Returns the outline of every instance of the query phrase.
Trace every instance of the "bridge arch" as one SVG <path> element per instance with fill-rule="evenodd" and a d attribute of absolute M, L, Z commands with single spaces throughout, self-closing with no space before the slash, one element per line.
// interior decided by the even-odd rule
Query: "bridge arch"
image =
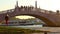
<path fill-rule="evenodd" d="M 30 13 L 26 11 L 26 13 L 24 13 L 24 11 L 22 12 L 20 11 L 20 13 L 17 14 L 15 13 L 16 15 L 13 15 L 13 16 L 19 16 L 19 15 L 28 15 L 28 16 L 32 16 L 37 18 L 40 19 L 47 24 L 47 26 L 55 26 L 55 24 L 47 18 L 45 18 L 44 16 L 39 15 L 35 14 L 35 13 L 31 14 L 31 12 Z M 46 25 L 45 25 L 46 26 Z"/>
<path fill-rule="evenodd" d="M 34 11 L 33 9 L 29 9 L 29 10 L 24 8 L 20 9 L 21 8 L 17 8 L 12 11 L 14 12 L 8 12 L 3 14 L 2 16 L 6 16 L 6 14 L 8 14 L 10 18 L 15 16 L 22 15 L 28 15 L 33 16 L 40 19 L 46 23 L 48 27 L 49 26 L 57 26 L 55 21 L 53 20 L 56 18 L 52 17 L 51 16 L 53 15 L 49 15 L 47 12 L 47 14 L 42 11 L 39 9 L 39 10 L 34 8 Z M 5 17 L 1 17 L 1 19 L 4 20 L 4 18 Z M 3 19 L 2 19 L 2 18 L 3 18 Z"/>

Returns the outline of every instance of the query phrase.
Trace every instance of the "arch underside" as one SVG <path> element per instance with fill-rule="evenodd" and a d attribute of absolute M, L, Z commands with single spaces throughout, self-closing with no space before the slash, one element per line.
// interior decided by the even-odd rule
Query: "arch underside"
<path fill-rule="evenodd" d="M 55 27 L 56 25 L 51 21 L 47 18 L 37 15 L 29 14 L 20 14 L 18 15 L 14 15 L 16 16 L 23 15 L 27 15 L 35 17 L 41 19 L 46 25 L 43 26 L 48 26 Z"/>

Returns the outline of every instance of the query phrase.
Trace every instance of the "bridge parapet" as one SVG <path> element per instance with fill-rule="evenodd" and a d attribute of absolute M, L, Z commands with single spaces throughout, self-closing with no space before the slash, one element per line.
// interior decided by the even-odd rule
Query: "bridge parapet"
<path fill-rule="evenodd" d="M 38 13 L 38 11 L 44 13 L 54 15 L 60 15 L 59 12 L 60 11 L 55 12 L 42 9 L 38 8 L 36 9 L 32 6 L 28 7 L 30 6 L 22 6 L 18 8 L 24 11 L 25 10 L 33 11 L 37 11 Z M 11 10 L 7 10 L 0 12 L 0 14 L 10 12 L 12 12 L 16 9 L 9 9 Z"/>
<path fill-rule="evenodd" d="M 9 10 L 1 11 L 0 14 L 6 13 L 9 12 L 13 12 L 14 10 L 15 9 L 11 9 Z"/>
<path fill-rule="evenodd" d="M 28 6 L 27 8 L 24 8 L 20 10 L 25 11 L 26 10 L 30 12 L 31 11 L 35 11 L 44 13 L 52 15 L 57 15 L 56 12 L 46 10 L 37 8 L 38 9 L 32 8 L 33 9 L 29 8 L 28 10 Z"/>
<path fill-rule="evenodd" d="M 24 11 L 28 11 L 28 12 L 32 11 L 36 11 L 40 13 L 40 12 L 43 13 L 53 15 L 59 15 L 59 11 L 55 12 L 42 9 L 37 8 L 36 10 L 34 7 L 20 7 L 19 10 Z M 8 10 L 0 12 L 0 14 L 6 13 L 10 13 L 14 12 L 15 9 L 12 9 Z M 18 10 L 18 12 L 19 12 L 19 11 Z"/>

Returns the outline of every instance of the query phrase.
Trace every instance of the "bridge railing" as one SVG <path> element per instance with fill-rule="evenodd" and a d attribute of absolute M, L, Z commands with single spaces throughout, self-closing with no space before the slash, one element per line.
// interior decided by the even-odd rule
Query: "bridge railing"
<path fill-rule="evenodd" d="M 33 7 L 20 7 L 20 10 L 26 11 L 25 10 L 31 11 L 35 11 L 44 13 L 54 15 L 60 15 L 60 12 L 58 10 L 55 12 L 42 9 L 38 8 L 37 9 Z M 0 14 L 9 12 L 13 12 L 15 9 L 11 9 L 9 10 L 1 11 Z"/>
<path fill-rule="evenodd" d="M 30 12 L 30 11 L 34 11 L 41 12 L 47 14 L 55 15 L 59 15 L 59 12 L 58 11 L 56 12 L 46 10 L 37 8 L 38 9 L 34 8 L 28 8 L 30 9 L 26 8 L 21 9 L 24 11 L 26 10 Z"/>
<path fill-rule="evenodd" d="M 42 9 L 39 9 L 39 13 L 40 12 L 47 14 L 56 15 L 60 15 L 60 12 L 58 11 L 55 12 Z M 38 12 L 38 11 L 37 10 L 37 12 Z"/>
<path fill-rule="evenodd" d="M 15 9 L 11 9 L 9 10 L 1 11 L 0 14 L 6 13 L 9 12 L 13 12 L 14 10 Z"/>

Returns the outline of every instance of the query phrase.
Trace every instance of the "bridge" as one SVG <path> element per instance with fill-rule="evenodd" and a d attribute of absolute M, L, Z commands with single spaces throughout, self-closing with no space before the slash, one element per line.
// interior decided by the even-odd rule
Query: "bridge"
<path fill-rule="evenodd" d="M 15 16 L 22 15 L 28 15 L 33 16 L 40 19 L 46 23 L 45 27 L 46 26 L 52 26 L 53 28 L 53 26 L 57 27 L 55 26 L 60 27 L 60 17 L 59 10 L 58 10 L 55 12 L 46 10 L 39 8 L 37 8 L 37 0 L 35 3 L 35 7 L 31 6 L 30 7 L 28 6 L 20 6 L 19 8 L 18 3 L 18 2 L 17 0 L 15 8 L 3 11 L 0 12 L 0 21 L 6 20 L 5 19 L 5 17 L 8 13 L 9 17 L 10 18 L 11 18 Z"/>

